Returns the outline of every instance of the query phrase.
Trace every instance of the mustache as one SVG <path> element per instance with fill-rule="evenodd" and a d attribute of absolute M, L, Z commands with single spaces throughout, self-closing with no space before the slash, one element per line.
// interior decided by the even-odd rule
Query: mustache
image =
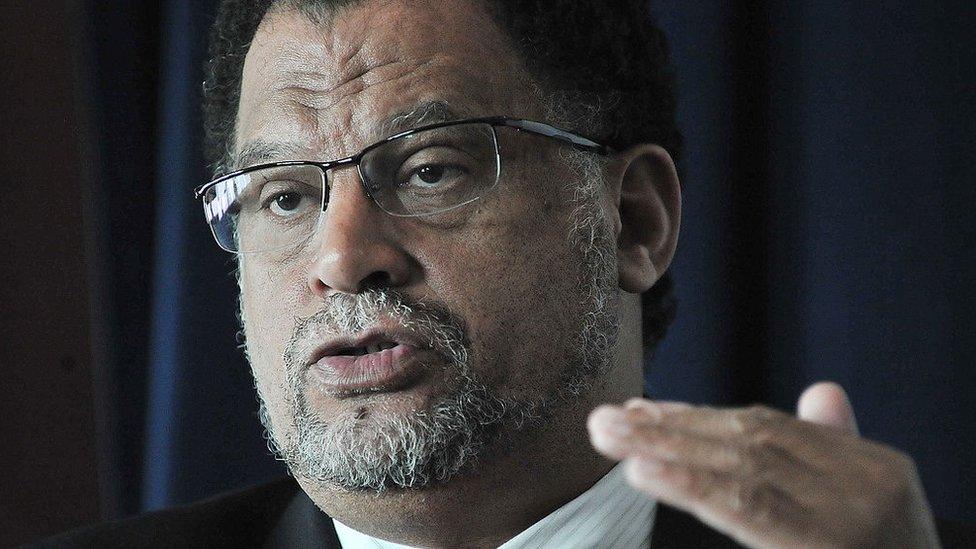
<path fill-rule="evenodd" d="M 385 289 L 369 289 L 358 294 L 335 294 L 326 299 L 321 310 L 308 317 L 296 317 L 293 335 L 285 347 L 283 357 L 288 371 L 293 372 L 307 362 L 317 345 L 326 337 L 346 337 L 380 326 L 395 328 L 408 332 L 427 344 L 430 348 L 457 363 L 466 363 L 469 344 L 466 325 L 462 318 L 450 311 L 445 305 L 428 300 L 414 299 L 401 292 Z"/>

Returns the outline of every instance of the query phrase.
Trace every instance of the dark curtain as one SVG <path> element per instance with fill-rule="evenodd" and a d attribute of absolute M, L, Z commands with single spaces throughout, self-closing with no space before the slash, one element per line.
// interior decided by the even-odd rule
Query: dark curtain
<path fill-rule="evenodd" d="M 671 39 L 680 93 L 680 121 L 688 143 L 683 165 L 684 208 L 682 236 L 674 268 L 680 305 L 679 317 L 646 372 L 651 396 L 725 405 L 762 402 L 790 410 L 803 387 L 819 379 L 837 380 L 850 391 L 863 434 L 905 450 L 917 460 L 929 496 L 938 516 L 976 521 L 976 224 L 976 110 L 975 9 L 971 2 L 914 3 L 901 0 L 867 5 L 836 2 L 656 2 L 651 9 Z M 206 34 L 214 13 L 214 1 L 90 2 L 95 78 L 94 104 L 100 139 L 97 212 L 111 293 L 101 306 L 111 351 L 106 364 L 112 399 L 103 403 L 114 427 L 103 453 L 116 474 L 105 487 L 109 515 L 122 515 L 179 503 L 283 474 L 262 440 L 251 377 L 238 346 L 233 262 L 214 246 L 190 189 L 209 178 L 202 158 L 199 107 Z"/>

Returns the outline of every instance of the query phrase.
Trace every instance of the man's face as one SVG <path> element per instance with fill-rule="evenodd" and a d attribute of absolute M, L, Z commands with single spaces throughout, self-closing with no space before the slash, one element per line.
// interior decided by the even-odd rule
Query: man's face
<path fill-rule="evenodd" d="M 608 360 L 614 337 L 615 283 L 613 244 L 596 195 L 578 190 L 587 186 L 555 142 L 502 129 L 498 135 L 503 170 L 497 186 L 480 200 L 448 213 L 412 219 L 385 214 L 365 194 L 355 169 L 330 171 L 329 205 L 315 236 L 291 250 L 242 256 L 240 284 L 249 356 L 273 438 L 297 475 L 355 490 L 419 485 L 450 478 L 496 440 L 534 429 L 562 429 L 559 401 Z M 303 159 L 326 160 L 352 155 L 383 135 L 384 122 L 405 114 L 439 113 L 424 105 L 448 105 L 458 117 L 498 115 L 539 119 L 544 117 L 520 63 L 482 9 L 475 2 L 401 1 L 356 4 L 323 24 L 294 11 L 268 13 L 246 56 L 234 150 L 279 150 L 283 152 L 261 160 Z M 383 346 L 401 345 L 381 360 L 375 350 L 338 349 L 370 335 Z M 321 355 L 325 348 L 330 354 L 349 355 L 372 351 L 373 358 L 336 359 Z"/>

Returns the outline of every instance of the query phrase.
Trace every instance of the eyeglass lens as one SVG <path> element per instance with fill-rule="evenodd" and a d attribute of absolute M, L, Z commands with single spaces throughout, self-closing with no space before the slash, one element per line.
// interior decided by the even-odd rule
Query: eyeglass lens
<path fill-rule="evenodd" d="M 481 123 L 454 125 L 417 132 L 389 141 L 369 150 L 360 159 L 359 170 L 366 190 L 381 209 L 394 216 L 424 216 L 451 210 L 481 197 L 498 182 L 500 161 L 494 127 Z M 228 251 L 245 253 L 278 250 L 299 244 L 315 232 L 328 197 L 326 177 L 322 169 L 311 163 L 261 168 L 216 183 L 204 195 L 205 213 L 220 246 Z"/>

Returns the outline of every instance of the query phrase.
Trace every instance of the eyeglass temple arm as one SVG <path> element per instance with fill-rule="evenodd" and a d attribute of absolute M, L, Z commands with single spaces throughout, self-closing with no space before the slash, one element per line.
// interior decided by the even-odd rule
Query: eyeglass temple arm
<path fill-rule="evenodd" d="M 604 155 L 610 155 L 614 150 L 608 146 L 599 143 L 589 138 L 567 131 L 555 127 L 544 123 L 521 119 L 512 119 L 504 118 L 498 120 L 498 124 L 560 140 L 572 145 L 577 149 L 589 151 Z"/>

